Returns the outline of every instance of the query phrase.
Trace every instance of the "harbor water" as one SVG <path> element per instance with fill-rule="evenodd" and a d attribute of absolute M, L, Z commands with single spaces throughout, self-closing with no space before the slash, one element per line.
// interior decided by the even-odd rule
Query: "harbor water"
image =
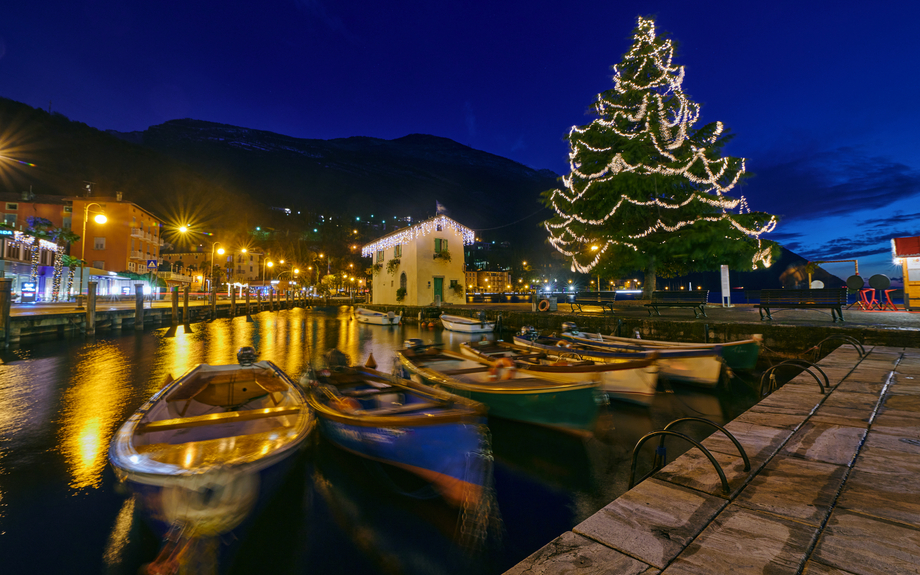
<path fill-rule="evenodd" d="M 587 439 L 510 421 L 490 419 L 488 435 L 494 460 L 488 506 L 457 510 L 440 499 L 431 487 L 412 476 L 341 451 L 318 436 L 309 444 L 269 504 L 250 520 L 244 534 L 206 542 L 189 549 L 181 568 L 188 573 L 500 574 L 627 491 L 632 450 L 640 438 L 680 417 L 702 417 L 722 425 L 755 403 L 758 373 L 739 373 L 712 392 L 662 380 L 651 408 L 614 402 L 601 407 L 595 434 Z M 360 324 L 352 320 L 350 306 L 315 310 L 299 309 L 235 318 L 154 330 L 31 343 L 0 353 L 0 549 L 1 573 L 136 574 L 157 557 L 161 543 L 145 524 L 139 505 L 118 486 L 107 460 L 108 443 L 119 426 L 171 376 L 176 377 L 199 363 L 234 364 L 237 349 L 249 345 L 295 378 L 333 347 L 345 352 L 354 363 L 364 364 L 372 353 L 380 371 L 392 371 L 397 350 L 410 338 L 456 350 L 461 342 L 484 338 L 413 325 L 390 327 Z M 688 447 L 668 440 L 668 459 L 674 458 Z M 684 432 L 702 438 L 712 430 L 690 426 Z M 647 470 L 654 448 L 649 441 L 642 459 Z"/>

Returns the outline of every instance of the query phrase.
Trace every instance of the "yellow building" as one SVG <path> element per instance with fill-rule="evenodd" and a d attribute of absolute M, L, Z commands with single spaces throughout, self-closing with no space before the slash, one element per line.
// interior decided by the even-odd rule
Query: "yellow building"
<path fill-rule="evenodd" d="M 465 292 L 464 251 L 463 246 L 474 242 L 474 231 L 443 215 L 439 215 L 409 227 L 396 230 L 362 247 L 362 256 L 372 258 L 373 279 L 372 284 L 372 304 L 436 305 L 440 303 L 466 304 Z"/>
<path fill-rule="evenodd" d="M 147 273 L 151 266 L 155 269 L 159 262 L 159 253 L 162 242 L 160 236 L 161 221 L 151 213 L 132 202 L 124 201 L 120 193 L 115 197 L 72 197 L 72 231 L 82 237 L 71 245 L 70 255 L 86 260 L 86 266 L 97 270 Z M 95 218 L 102 213 L 105 217 L 105 223 L 98 223 Z"/>

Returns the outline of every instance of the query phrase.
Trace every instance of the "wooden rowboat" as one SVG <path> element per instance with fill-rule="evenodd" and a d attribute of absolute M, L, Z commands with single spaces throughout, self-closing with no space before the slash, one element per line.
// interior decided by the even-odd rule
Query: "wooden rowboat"
<path fill-rule="evenodd" d="M 411 346 L 398 352 L 399 359 L 404 370 L 412 379 L 484 403 L 489 409 L 489 415 L 545 426 L 580 435 L 590 435 L 593 431 L 603 399 L 598 381 L 565 382 L 547 375 L 496 367 L 489 361 L 435 348 L 424 349 L 406 342 Z"/>
<path fill-rule="evenodd" d="M 630 354 L 619 362 L 603 362 L 584 358 L 575 352 L 560 348 L 550 352 L 530 349 L 526 347 L 502 341 L 494 342 L 483 341 L 475 343 L 465 342 L 460 343 L 461 353 L 493 362 L 505 358 L 512 360 L 519 371 L 536 375 L 547 375 L 564 382 L 599 381 L 600 387 L 609 398 L 649 406 L 652 402 L 656 392 L 658 376 L 657 353 L 653 351 L 639 354 Z"/>
<path fill-rule="evenodd" d="M 479 403 L 365 367 L 340 367 L 320 371 L 307 385 L 308 402 L 317 414 L 321 431 L 326 438 L 339 447 L 366 458 L 398 467 L 415 474 L 431 483 L 450 504 L 460 506 L 466 501 L 478 500 L 482 494 L 489 454 L 484 452 L 485 406 Z"/>
<path fill-rule="evenodd" d="M 354 311 L 354 319 L 360 323 L 379 325 L 399 325 L 402 315 L 398 315 L 393 312 L 381 312 L 359 307 L 356 307 Z"/>
<path fill-rule="evenodd" d="M 268 499 L 315 426 L 315 417 L 307 405 L 304 393 L 279 367 L 268 361 L 254 362 L 254 356 L 244 357 L 242 348 L 240 365 L 199 365 L 175 380 L 171 380 L 136 411 L 117 431 L 110 446 L 109 459 L 117 477 L 136 495 L 155 531 L 162 535 L 178 526 L 195 536 L 221 535 L 238 528 L 253 510 Z"/>
<path fill-rule="evenodd" d="M 440 319 L 445 329 L 451 331 L 467 333 L 486 333 L 494 331 L 495 326 L 495 322 L 485 321 L 484 317 L 477 319 L 445 314 L 441 314 Z"/>

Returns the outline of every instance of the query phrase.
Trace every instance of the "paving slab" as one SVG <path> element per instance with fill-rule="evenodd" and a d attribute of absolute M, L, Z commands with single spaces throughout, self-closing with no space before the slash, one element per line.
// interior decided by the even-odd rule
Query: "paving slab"
<path fill-rule="evenodd" d="M 860 575 L 920 574 L 920 531 L 839 508 L 833 512 L 812 556 L 812 560 Z"/>
<path fill-rule="evenodd" d="M 920 374 L 916 378 L 900 374 L 896 376 L 896 382 L 888 388 L 888 394 L 899 395 L 920 395 Z"/>
<path fill-rule="evenodd" d="M 646 564 L 592 540 L 570 532 L 562 535 L 522 561 L 505 573 L 512 575 L 567 575 L 575 573 L 582 575 L 651 575 L 659 573 L 658 569 L 651 568 Z"/>
<path fill-rule="evenodd" d="M 655 478 L 720 497 L 734 497 L 741 489 L 751 475 L 751 471 L 744 471 L 744 461 L 737 452 L 733 455 L 717 452 L 712 454 L 714 458 L 726 477 L 729 489 L 729 494 L 724 493 L 721 481 L 715 468 L 705 455 L 697 449 L 693 448 L 653 475 Z"/>
<path fill-rule="evenodd" d="M 726 500 L 656 479 L 651 477 L 626 493 L 575 527 L 573 531 L 628 554 L 658 568 L 663 568 L 696 536 L 726 504 Z"/>
<path fill-rule="evenodd" d="M 812 418 L 803 424 L 791 437 L 781 452 L 785 455 L 839 465 L 848 465 L 853 459 L 867 432 L 866 427 L 854 427 L 838 425 L 827 423 L 814 422 Z"/>
<path fill-rule="evenodd" d="M 920 439 L 880 433 L 870 433 L 853 468 L 878 473 L 888 473 L 896 475 L 907 473 L 920 477 Z"/>
<path fill-rule="evenodd" d="M 880 433 L 916 439 L 920 439 L 920 414 L 913 412 L 907 412 L 892 410 L 885 410 L 883 409 L 873 422 L 871 429 L 873 433 Z"/>
<path fill-rule="evenodd" d="M 884 382 L 870 382 L 863 379 L 853 378 L 848 378 L 836 386 L 836 390 L 846 392 L 855 392 L 865 394 L 871 394 L 877 398 L 884 387 Z"/>
<path fill-rule="evenodd" d="M 802 575 L 857 575 L 851 572 L 825 565 L 816 561 L 809 560 L 805 564 Z"/>
<path fill-rule="evenodd" d="M 837 504 L 839 508 L 843 508 L 862 513 L 869 516 L 903 523 L 920 527 L 920 482 L 914 474 L 906 474 L 876 473 L 865 470 L 873 464 L 873 460 L 866 459 L 860 469 L 855 469 L 851 472 Z"/>
<path fill-rule="evenodd" d="M 900 411 L 907 411 L 920 413 L 920 396 L 912 395 L 898 395 L 892 394 L 885 397 L 882 404 L 886 413 L 887 413 L 891 410 Z"/>
<path fill-rule="evenodd" d="M 792 430 L 800 426 L 808 416 L 808 413 L 801 413 L 801 410 L 794 410 L 798 413 L 784 413 L 779 411 L 775 408 L 761 407 L 755 406 L 734 420 L 738 422 L 775 428 Z"/>
<path fill-rule="evenodd" d="M 778 451 L 783 442 L 792 434 L 792 429 L 783 429 L 747 423 L 737 419 L 722 426 L 733 435 L 742 446 L 747 454 L 752 466 L 752 473 L 760 469 L 767 460 Z M 703 446 L 711 451 L 733 455 L 738 455 L 737 447 L 720 431 L 716 431 L 702 442 Z"/>
<path fill-rule="evenodd" d="M 763 511 L 812 525 L 817 527 L 824 521 L 841 487 L 847 469 L 845 466 L 776 455 L 744 489 L 733 504 L 754 510 Z"/>
<path fill-rule="evenodd" d="M 813 423 L 825 423 L 855 427 L 867 428 L 872 414 L 874 410 L 874 406 L 852 407 L 839 407 L 833 405 L 829 406 L 825 403 L 820 406 L 808 420 Z"/>
<path fill-rule="evenodd" d="M 878 402 L 878 393 L 874 394 L 866 393 L 859 393 L 843 391 L 839 387 L 830 396 L 823 405 L 830 407 L 842 407 L 856 409 L 864 408 L 873 409 Z"/>
<path fill-rule="evenodd" d="M 748 509 L 732 504 L 722 512 L 678 558 L 663 571 L 663 575 L 699 574 L 722 575 L 761 575 L 767 573 L 796 573 L 803 563 L 805 554 L 817 534 L 815 527 L 768 514 Z"/>

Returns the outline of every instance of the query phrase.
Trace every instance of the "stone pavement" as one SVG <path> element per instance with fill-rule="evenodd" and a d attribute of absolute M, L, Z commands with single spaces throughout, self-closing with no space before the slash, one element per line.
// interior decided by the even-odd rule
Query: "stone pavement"
<path fill-rule="evenodd" d="M 819 363 L 830 381 L 828 393 L 822 394 L 814 378 L 804 372 L 724 427 L 738 439 L 750 458 L 751 470 L 746 472 L 737 448 L 719 431 L 702 442 L 724 469 L 730 492 L 724 495 L 717 473 L 702 453 L 694 448 L 510 570 L 506 574 L 730 574 L 874 575 L 878 574 L 920 574 L 920 348 L 869 347 L 863 359 L 850 345 L 836 349 Z"/>

